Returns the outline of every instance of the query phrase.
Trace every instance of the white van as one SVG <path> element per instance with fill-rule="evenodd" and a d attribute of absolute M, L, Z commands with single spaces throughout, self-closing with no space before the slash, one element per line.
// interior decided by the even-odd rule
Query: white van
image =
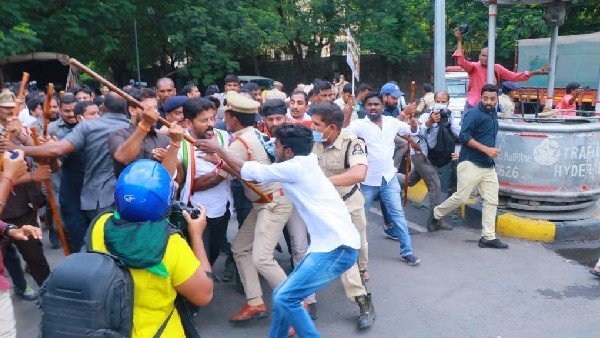
<path fill-rule="evenodd" d="M 469 81 L 467 72 L 458 66 L 448 66 L 445 73 L 446 87 L 450 97 L 449 108 L 452 112 L 453 118 L 460 121 L 463 112 L 467 97 L 467 88 Z"/>

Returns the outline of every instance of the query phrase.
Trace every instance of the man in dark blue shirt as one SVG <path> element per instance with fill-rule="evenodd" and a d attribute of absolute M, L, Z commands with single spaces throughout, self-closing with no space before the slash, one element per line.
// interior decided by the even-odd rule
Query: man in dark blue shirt
<path fill-rule="evenodd" d="M 457 170 L 458 182 L 457 191 L 443 203 L 433 209 L 428 220 L 428 227 L 434 227 L 440 224 L 443 216 L 453 211 L 465 202 L 473 189 L 477 187 L 483 199 L 482 222 L 482 236 L 478 243 L 479 247 L 486 248 L 507 249 L 508 245 L 497 239 L 495 232 L 495 223 L 498 200 L 499 185 L 494 166 L 494 158 L 498 158 L 499 150 L 495 147 L 498 128 L 497 110 L 498 98 L 498 88 L 490 83 L 482 87 L 481 100 L 478 105 L 466 113 L 463 119 L 459 140 L 462 145 Z"/>

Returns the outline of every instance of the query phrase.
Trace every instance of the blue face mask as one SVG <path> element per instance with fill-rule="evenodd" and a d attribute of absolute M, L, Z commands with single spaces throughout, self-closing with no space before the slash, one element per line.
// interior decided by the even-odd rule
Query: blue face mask
<path fill-rule="evenodd" d="M 330 127 L 328 126 L 323 132 L 319 132 L 313 129 L 312 131 L 313 139 L 314 142 L 322 143 L 326 141 L 328 137 L 332 135 L 330 133 L 329 136 L 325 137 L 324 134 L 325 130 L 326 130 Z"/>
<path fill-rule="evenodd" d="M 322 143 L 326 140 L 323 139 L 323 133 L 321 132 L 315 131 L 317 130 L 312 130 L 313 140 L 315 142 Z"/>

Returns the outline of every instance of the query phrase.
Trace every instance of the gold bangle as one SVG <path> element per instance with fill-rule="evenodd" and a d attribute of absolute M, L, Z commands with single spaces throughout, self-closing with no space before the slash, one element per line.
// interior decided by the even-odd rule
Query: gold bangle
<path fill-rule="evenodd" d="M 142 124 L 142 122 L 139 122 L 137 125 L 138 127 L 147 133 L 149 133 L 150 132 L 150 128 Z"/>

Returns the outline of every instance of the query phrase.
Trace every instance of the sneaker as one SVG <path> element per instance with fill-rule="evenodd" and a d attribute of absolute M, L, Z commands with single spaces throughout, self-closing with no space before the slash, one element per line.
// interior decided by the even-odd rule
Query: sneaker
<path fill-rule="evenodd" d="M 487 248 L 504 249 L 508 249 L 509 247 L 508 245 L 500 241 L 499 239 L 487 240 L 482 237 L 478 242 L 478 246 L 481 248 Z"/>
<path fill-rule="evenodd" d="M 398 240 L 397 235 L 396 237 L 393 231 L 393 226 L 388 226 L 384 225 L 383 227 L 385 236 L 386 238 L 394 240 Z"/>
<path fill-rule="evenodd" d="M 35 291 L 29 286 L 27 285 L 24 291 L 18 290 L 17 289 L 15 293 L 21 298 L 28 301 L 32 301 L 37 299 L 37 295 Z"/>
<path fill-rule="evenodd" d="M 420 260 L 416 255 L 412 254 L 407 254 L 409 255 L 401 256 L 401 260 L 405 262 L 409 265 L 411 266 L 415 266 L 419 264 L 420 262 Z"/>
<path fill-rule="evenodd" d="M 428 232 L 432 232 L 436 230 L 440 223 L 440 221 L 435 218 L 434 215 L 434 208 L 431 208 L 430 211 L 427 221 L 427 228 Z"/>

